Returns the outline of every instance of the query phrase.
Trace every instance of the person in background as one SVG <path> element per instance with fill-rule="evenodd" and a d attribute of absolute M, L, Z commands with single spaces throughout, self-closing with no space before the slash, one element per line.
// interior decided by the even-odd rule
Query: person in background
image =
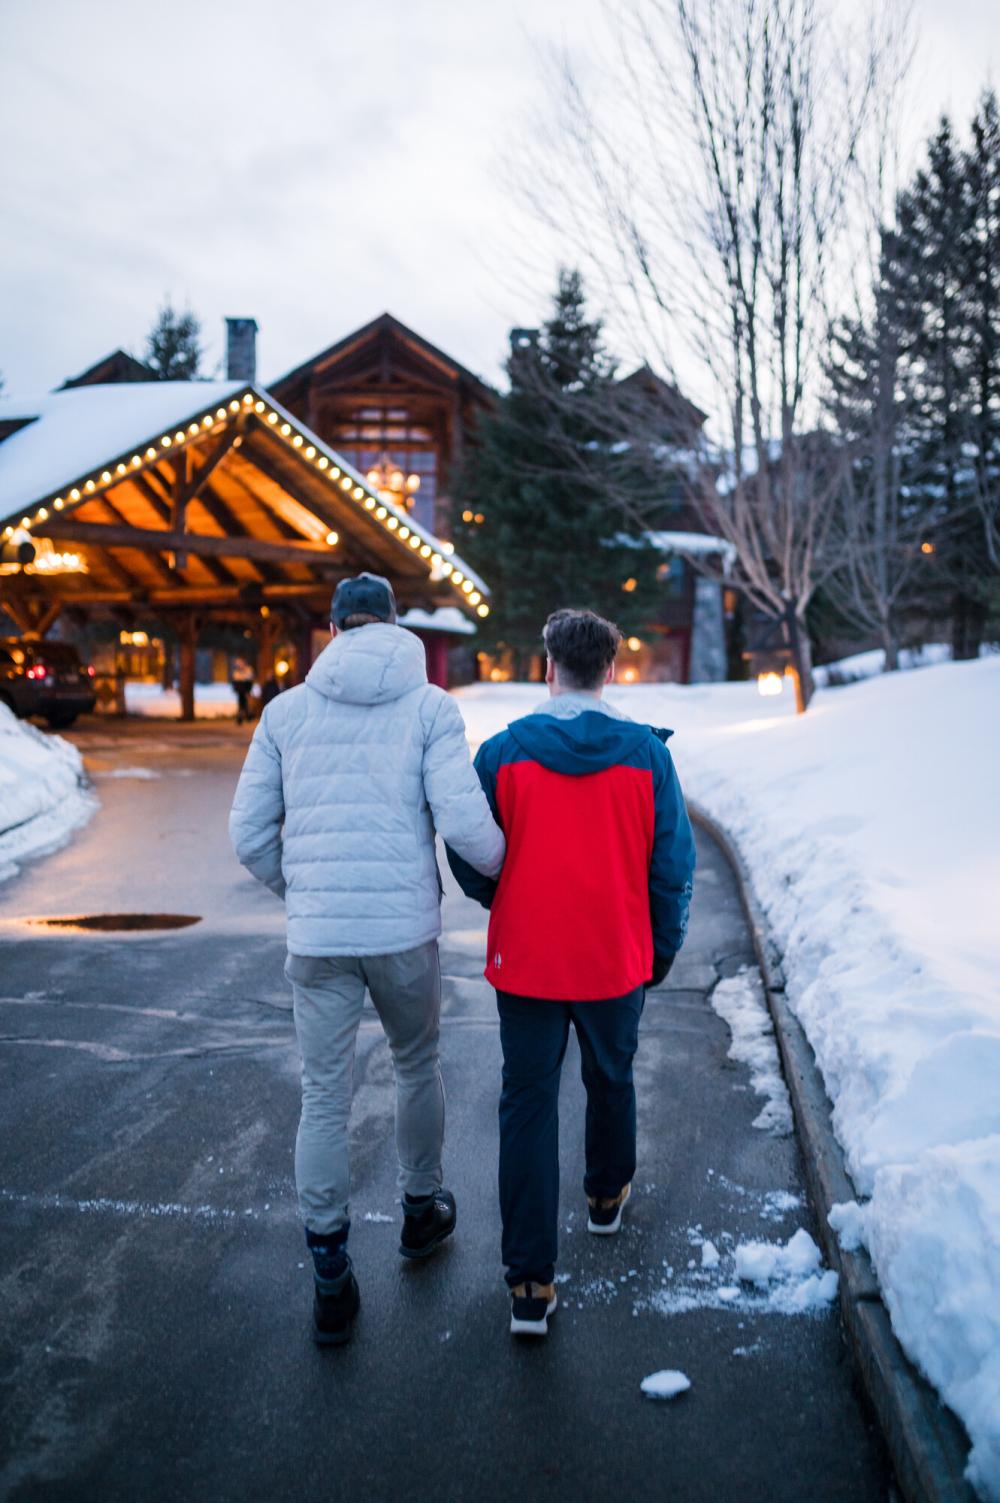
<path fill-rule="evenodd" d="M 399 1252 L 410 1259 L 427 1257 L 455 1230 L 456 1200 L 442 1185 L 444 1098 L 439 1062 L 441 883 L 435 852 L 435 829 L 486 881 L 498 876 L 506 847 L 472 767 L 459 707 L 445 691 L 427 683 L 424 647 L 415 635 L 397 625 L 394 594 L 386 579 L 366 573 L 338 584 L 331 607 L 331 638 L 302 684 L 281 692 L 264 710 L 248 751 L 229 821 L 236 855 L 252 874 L 285 900 L 288 928 L 286 975 L 292 983 L 295 1025 L 302 1059 L 302 1109 L 294 1157 L 298 1199 L 315 1273 L 314 1336 L 321 1345 L 348 1341 L 361 1298 L 347 1250 L 350 1221 L 349 1117 L 356 1038 L 367 988 L 389 1041 L 396 1083 L 395 1128 L 403 1220 Z"/>
<path fill-rule="evenodd" d="M 558 1091 L 570 1026 L 576 1030 L 587 1097 L 584 1184 L 590 1233 L 606 1236 L 618 1232 L 636 1166 L 636 1103 L 632 1068 L 647 986 L 662 984 L 685 937 L 694 866 L 694 844 L 688 816 L 665 739 L 672 733 L 634 722 L 601 699 L 613 676 L 620 635 L 616 626 L 587 610 L 559 610 L 549 617 L 544 630 L 550 700 L 482 745 L 475 764 L 494 816 L 506 835 L 507 857 L 499 880 L 481 876 L 456 848 L 447 855 L 462 889 L 490 909 L 485 977 L 496 987 L 503 1058 L 499 1173 L 503 1260 L 512 1301 L 510 1330 L 516 1335 L 543 1336 L 557 1303 L 554 1279 L 558 1240 Z"/>
<path fill-rule="evenodd" d="M 254 670 L 244 657 L 238 655 L 233 664 L 231 675 L 231 685 L 237 697 L 237 710 L 236 721 L 239 725 L 251 718 L 249 701 L 254 682 Z"/>

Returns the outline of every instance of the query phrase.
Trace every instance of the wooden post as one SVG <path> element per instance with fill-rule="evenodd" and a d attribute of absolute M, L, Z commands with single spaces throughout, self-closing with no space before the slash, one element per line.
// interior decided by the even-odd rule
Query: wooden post
<path fill-rule="evenodd" d="M 265 618 L 261 618 L 258 628 L 256 674 L 257 683 L 262 687 L 274 674 L 274 645 L 282 628 L 281 618 L 272 612 Z"/>
<path fill-rule="evenodd" d="M 182 721 L 193 721 L 195 717 L 195 656 L 198 634 L 198 619 L 194 614 L 190 614 L 181 621 L 179 629 L 179 684 L 181 704 L 181 712 L 180 717 Z"/>

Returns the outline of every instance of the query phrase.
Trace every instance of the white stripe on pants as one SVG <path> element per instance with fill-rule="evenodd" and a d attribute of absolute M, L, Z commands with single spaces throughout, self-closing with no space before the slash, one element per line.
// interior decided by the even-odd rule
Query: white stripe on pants
<path fill-rule="evenodd" d="M 355 1045 L 367 988 L 389 1042 L 396 1083 L 395 1133 L 401 1191 L 413 1199 L 424 1198 L 440 1188 L 444 1119 L 444 1095 L 439 1062 L 440 970 L 436 940 L 411 950 L 385 956 L 319 957 L 288 955 L 284 971 L 293 988 L 295 1025 L 302 1061 L 302 1109 L 295 1150 L 295 1169 L 300 1211 L 305 1227 L 319 1233 L 333 1233 L 349 1221 L 350 1171 L 348 1127 L 352 1100 Z"/>

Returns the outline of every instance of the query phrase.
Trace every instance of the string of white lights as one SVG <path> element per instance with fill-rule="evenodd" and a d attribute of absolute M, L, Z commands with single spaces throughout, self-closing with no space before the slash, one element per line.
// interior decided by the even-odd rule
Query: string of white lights
<path fill-rule="evenodd" d="M 406 513 L 373 492 L 361 478 L 345 469 L 296 428 L 292 420 L 273 408 L 252 389 L 197 419 L 161 436 L 157 444 L 149 444 L 144 451 L 112 462 L 111 466 L 78 481 L 63 494 L 54 496 L 31 516 L 23 516 L 18 527 L 13 523 L 4 528 L 2 536 L 6 541 L 18 530 L 25 533 L 47 520 L 53 511 L 59 512 L 91 498 L 160 459 L 166 451 L 180 449 L 223 428 L 233 415 L 252 412 L 269 426 L 271 431 L 319 471 L 329 482 L 357 504 L 388 533 L 406 545 L 426 563 L 431 580 L 447 580 L 455 590 L 460 604 L 485 619 L 490 609 L 483 597 L 485 585 L 450 562 L 451 544 L 440 544 Z M 333 548 L 341 541 L 336 531 L 326 533 L 326 543 Z"/>

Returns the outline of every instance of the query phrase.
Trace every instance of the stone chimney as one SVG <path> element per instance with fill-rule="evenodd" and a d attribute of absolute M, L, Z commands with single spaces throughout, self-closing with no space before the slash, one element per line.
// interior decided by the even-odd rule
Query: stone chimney
<path fill-rule="evenodd" d="M 239 318 L 227 317 L 226 374 L 228 380 L 254 382 L 256 378 L 256 335 L 258 326 L 254 318 Z"/>
<path fill-rule="evenodd" d="M 510 345 L 512 354 L 535 348 L 538 344 L 539 332 L 537 328 L 525 328 L 511 328 L 510 333 Z"/>

